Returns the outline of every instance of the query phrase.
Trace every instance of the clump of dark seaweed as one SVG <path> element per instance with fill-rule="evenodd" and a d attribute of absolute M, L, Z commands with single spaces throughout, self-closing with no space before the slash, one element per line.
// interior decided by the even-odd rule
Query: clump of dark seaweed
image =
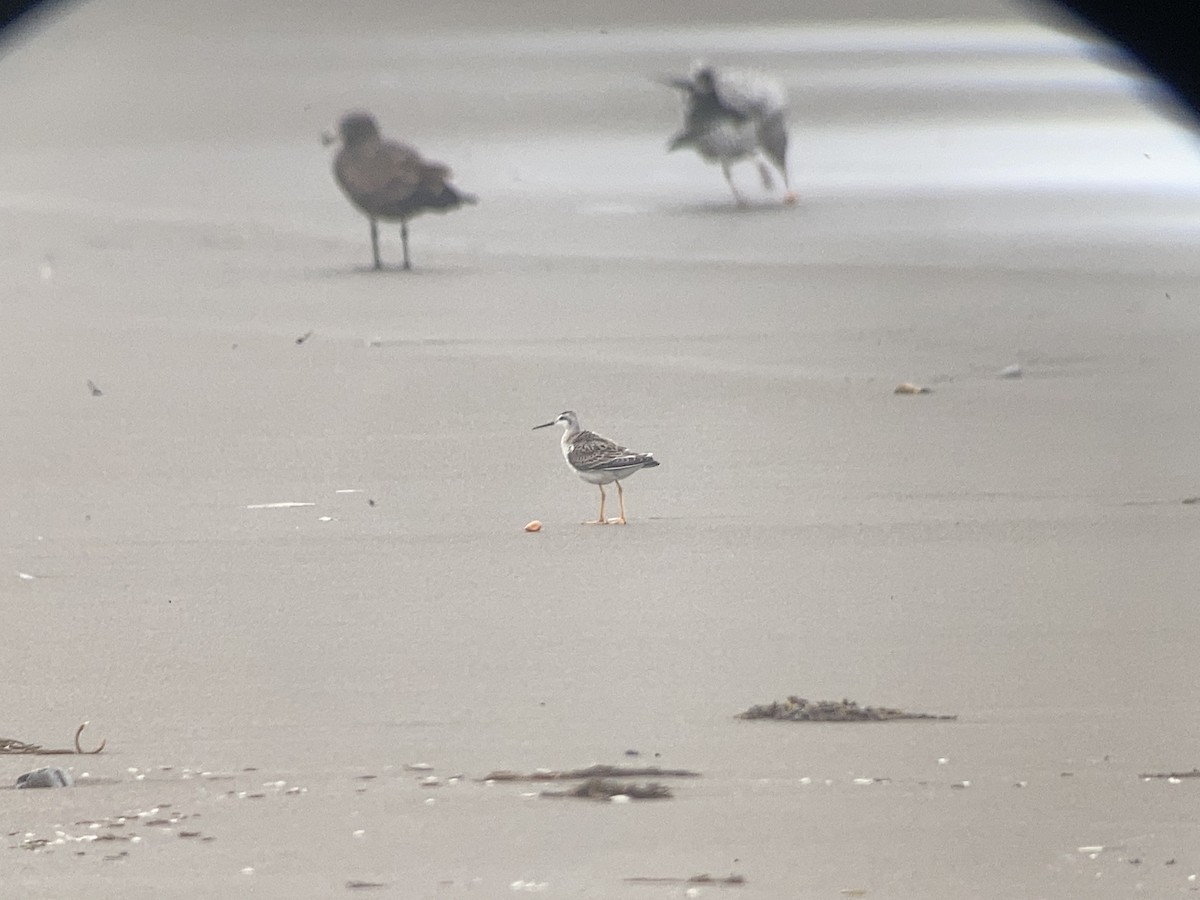
<path fill-rule="evenodd" d="M 1190 771 L 1172 772 L 1148 773 L 1142 773 L 1138 777 L 1142 779 L 1171 779 L 1200 778 L 1200 768 L 1194 768 Z"/>
<path fill-rule="evenodd" d="M 855 701 L 844 699 L 837 701 L 811 701 L 794 695 L 788 697 L 786 701 L 753 706 L 737 715 L 742 719 L 768 719 L 784 721 L 815 722 L 872 722 L 906 720 L 933 720 L 942 721 L 955 720 L 958 716 L 908 712 L 903 710 L 884 707 L 861 706 Z"/>
<path fill-rule="evenodd" d="M 505 770 L 494 771 L 485 776 L 484 781 L 550 781 L 611 778 L 618 777 L 699 777 L 699 772 L 681 769 L 664 769 L 656 766 L 642 767 L 617 766 L 599 764 L 580 769 L 566 770 L 541 769 L 528 774 Z"/>
<path fill-rule="evenodd" d="M 637 884 L 702 884 L 728 886 L 740 886 L 746 883 L 745 877 L 738 874 L 733 874 L 724 877 L 714 876 L 707 874 L 699 874 L 687 878 L 675 877 L 628 877 L 623 879 L 626 883 Z"/>
<path fill-rule="evenodd" d="M 624 783 L 609 779 L 592 777 L 573 789 L 560 791 L 544 790 L 540 796 L 558 798 L 571 797 L 595 800 L 609 801 L 616 797 L 621 796 L 636 800 L 659 799 L 670 799 L 673 795 L 669 788 L 656 782 L 640 784 L 630 782 Z"/>

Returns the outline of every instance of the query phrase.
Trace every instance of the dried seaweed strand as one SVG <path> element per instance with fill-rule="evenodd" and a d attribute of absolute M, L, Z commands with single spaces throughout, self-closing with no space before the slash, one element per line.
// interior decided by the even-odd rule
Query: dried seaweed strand
<path fill-rule="evenodd" d="M 16 739 L 0 738 L 0 754 L 19 755 L 93 755 L 98 754 L 106 747 L 106 741 L 102 740 L 99 746 L 93 750 L 84 750 L 80 743 L 80 736 L 89 722 L 84 722 L 76 730 L 74 736 L 74 749 L 66 748 L 47 748 L 42 745 L 24 742 Z"/>

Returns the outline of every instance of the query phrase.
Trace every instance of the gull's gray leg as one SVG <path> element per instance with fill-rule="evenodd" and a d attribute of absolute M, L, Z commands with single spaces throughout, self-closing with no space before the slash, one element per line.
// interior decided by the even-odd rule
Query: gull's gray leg
<path fill-rule="evenodd" d="M 756 163 L 764 190 L 774 190 L 774 180 L 769 168 L 763 159 L 757 159 Z"/>
<path fill-rule="evenodd" d="M 411 270 L 408 245 L 408 231 L 407 220 L 401 220 L 401 233 L 403 249 L 403 266 L 404 270 Z"/>
<path fill-rule="evenodd" d="M 721 164 L 725 179 L 729 185 L 738 206 L 742 206 L 746 205 L 744 199 L 738 191 L 731 177 L 730 166 L 728 161 L 722 159 Z"/>
<path fill-rule="evenodd" d="M 370 220 L 370 228 L 373 257 L 373 266 L 376 271 L 382 268 L 379 248 L 378 225 L 377 221 L 373 216 Z"/>

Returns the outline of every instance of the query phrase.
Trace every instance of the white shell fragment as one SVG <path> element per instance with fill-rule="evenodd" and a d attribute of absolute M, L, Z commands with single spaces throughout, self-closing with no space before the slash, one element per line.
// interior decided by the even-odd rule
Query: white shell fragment
<path fill-rule="evenodd" d="M 244 507 L 247 509 L 278 509 L 316 506 L 315 502 L 275 502 L 273 503 L 251 504 Z"/>
<path fill-rule="evenodd" d="M 998 377 L 1011 379 L 1022 378 L 1023 372 L 1021 365 L 1013 364 L 1005 367 L 998 372 Z"/>

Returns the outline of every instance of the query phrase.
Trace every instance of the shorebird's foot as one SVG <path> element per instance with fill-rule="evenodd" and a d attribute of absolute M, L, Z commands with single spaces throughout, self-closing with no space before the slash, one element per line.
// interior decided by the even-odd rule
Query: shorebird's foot
<path fill-rule="evenodd" d="M 615 520 L 603 519 L 598 519 L 596 520 L 588 520 L 582 523 L 586 525 L 605 525 L 609 524 Z"/>
<path fill-rule="evenodd" d="M 789 206 L 796 205 L 798 201 L 797 195 L 793 191 L 788 191 L 784 197 L 783 203 Z"/>
<path fill-rule="evenodd" d="M 609 524 L 613 524 L 626 525 L 628 521 L 623 517 L 619 517 L 621 518 L 607 520 Z"/>

